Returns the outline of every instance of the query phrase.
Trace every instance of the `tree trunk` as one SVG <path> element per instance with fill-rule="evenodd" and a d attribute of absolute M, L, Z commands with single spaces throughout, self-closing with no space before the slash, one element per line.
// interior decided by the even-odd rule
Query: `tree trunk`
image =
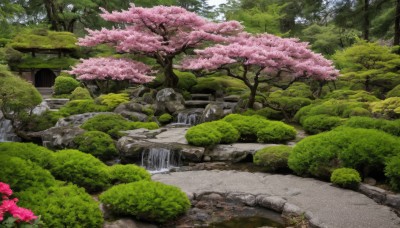
<path fill-rule="evenodd" d="M 177 88 L 178 83 L 179 79 L 175 73 L 173 71 L 173 59 L 171 58 L 166 60 L 168 61 L 167 62 L 164 67 L 164 74 L 165 78 L 164 85 L 166 88 Z"/>
<path fill-rule="evenodd" d="M 397 0 L 396 3 L 396 11 L 395 18 L 394 35 L 394 40 L 393 45 L 400 45 L 400 0 Z"/>
<path fill-rule="evenodd" d="M 369 1 L 371 0 L 364 0 L 363 13 L 364 18 L 363 29 L 363 39 L 367 41 L 369 40 L 369 32 L 370 26 L 369 9 Z"/>
<path fill-rule="evenodd" d="M 250 88 L 250 94 L 248 103 L 247 107 L 249 108 L 253 108 L 254 107 L 255 99 L 256 95 L 257 87 L 253 86 L 248 88 Z"/>

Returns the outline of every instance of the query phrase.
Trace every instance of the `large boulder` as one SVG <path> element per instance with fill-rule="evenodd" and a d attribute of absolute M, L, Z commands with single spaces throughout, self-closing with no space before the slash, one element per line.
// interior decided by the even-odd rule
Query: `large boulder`
<path fill-rule="evenodd" d="M 76 136 L 81 134 L 85 132 L 85 130 L 75 126 L 69 127 L 71 126 L 68 126 L 64 127 L 56 127 L 50 128 L 44 131 L 32 133 L 36 136 L 40 136 L 42 140 L 44 146 L 48 148 L 53 150 L 57 150 L 66 148 L 70 148 L 74 147 L 73 140 Z"/>
<path fill-rule="evenodd" d="M 172 88 L 166 88 L 161 90 L 157 93 L 156 98 L 157 111 L 163 112 L 164 111 L 171 113 L 171 114 L 181 110 L 185 110 L 185 101 L 183 97 L 180 93 L 175 92 Z"/>
<path fill-rule="evenodd" d="M 136 102 L 134 99 L 132 102 L 121 104 L 114 110 L 114 112 L 119 114 L 126 118 L 136 121 L 143 121 L 147 120 L 147 115 L 143 113 L 142 112 L 144 108 L 144 105 L 141 104 Z"/>
<path fill-rule="evenodd" d="M 259 150 L 268 146 L 273 146 L 277 144 L 271 144 L 249 143 L 233 143 L 235 144 L 227 145 L 221 144 L 216 146 L 211 149 L 206 151 L 204 159 L 207 161 L 223 161 L 238 162 L 246 159 L 249 155 L 253 156 L 255 152 Z"/>
<path fill-rule="evenodd" d="M 76 127 L 81 125 L 89 119 L 97 115 L 102 114 L 109 114 L 112 112 L 93 112 L 91 113 L 87 113 L 74 115 L 59 119 L 56 124 L 55 127 L 65 127 L 70 126 Z"/>
<path fill-rule="evenodd" d="M 208 122 L 218 120 L 224 117 L 224 104 L 222 103 L 211 103 L 207 105 L 201 117 L 200 121 L 203 122 Z"/>

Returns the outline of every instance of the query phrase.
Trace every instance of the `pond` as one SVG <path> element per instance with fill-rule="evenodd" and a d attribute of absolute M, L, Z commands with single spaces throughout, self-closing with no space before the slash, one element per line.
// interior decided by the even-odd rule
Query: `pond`
<path fill-rule="evenodd" d="M 266 226 L 267 227 L 276 227 L 281 228 L 286 227 L 281 223 L 268 218 L 257 216 L 253 216 L 255 217 L 238 217 L 228 220 L 216 223 L 212 223 L 209 227 L 216 228 L 239 228 L 237 227 L 244 228 L 254 228 Z"/>

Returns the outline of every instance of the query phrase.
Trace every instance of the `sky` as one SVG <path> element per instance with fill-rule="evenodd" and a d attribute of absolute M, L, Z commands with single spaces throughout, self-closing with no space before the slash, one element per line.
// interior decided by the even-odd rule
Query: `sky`
<path fill-rule="evenodd" d="M 226 3 L 226 0 L 208 0 L 209 5 L 213 5 L 218 6 L 219 4 Z"/>

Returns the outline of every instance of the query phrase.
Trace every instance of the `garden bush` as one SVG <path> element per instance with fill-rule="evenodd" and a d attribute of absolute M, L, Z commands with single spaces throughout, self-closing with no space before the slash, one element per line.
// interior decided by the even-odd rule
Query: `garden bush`
<path fill-rule="evenodd" d="M 69 101 L 65 106 L 61 107 L 59 112 L 64 116 L 68 116 L 72 115 L 85 113 L 92 112 L 102 112 L 107 111 L 106 107 L 101 105 L 95 104 L 93 100 L 72 100 L 74 101 Z"/>
<path fill-rule="evenodd" d="M 370 109 L 373 115 L 377 117 L 381 117 L 391 119 L 399 118 L 400 116 L 400 97 L 393 97 L 382 100 L 384 101 L 372 102 L 370 105 Z"/>
<path fill-rule="evenodd" d="M 0 180 L 3 182 L 8 183 L 13 190 L 17 192 L 24 190 L 31 187 L 44 188 L 56 185 L 56 181 L 49 171 L 44 169 L 35 163 L 18 157 L 13 157 L 5 155 L 0 155 Z"/>
<path fill-rule="evenodd" d="M 325 96 L 324 99 L 328 99 L 345 100 L 361 102 L 370 102 L 379 101 L 379 99 L 370 93 L 364 90 L 335 90 Z"/>
<path fill-rule="evenodd" d="M 80 87 L 77 87 L 71 94 L 69 98 L 71 99 L 69 100 L 91 100 L 94 98 L 92 98 L 88 89 Z"/>
<path fill-rule="evenodd" d="M 43 169 L 47 169 L 51 168 L 55 160 L 54 156 L 54 152 L 44 147 L 31 143 L 9 142 L 2 142 L 0 145 L 0 155 L 5 155 L 22 158 L 22 159 L 31 161 L 42 167 Z"/>
<path fill-rule="evenodd" d="M 270 172 L 274 172 L 280 170 L 284 170 L 288 169 L 288 159 L 290 154 L 292 150 L 292 147 L 291 147 L 283 145 L 279 146 L 275 146 L 267 147 L 257 151 L 254 156 L 253 161 L 255 164 L 263 167 L 265 171 Z"/>
<path fill-rule="evenodd" d="M 308 116 L 303 120 L 303 124 L 302 125 L 305 131 L 310 134 L 317 134 L 321 132 L 328 131 L 342 124 L 343 120 L 342 118 L 335 116 L 331 116 L 324 114 L 320 115 L 310 116 Z"/>
<path fill-rule="evenodd" d="M 281 122 L 271 121 L 270 121 L 266 127 L 264 127 L 257 131 L 257 141 L 263 143 L 280 143 L 295 139 L 297 133 L 294 127 L 288 125 Z"/>
<path fill-rule="evenodd" d="M 307 98 L 299 97 L 279 96 L 281 97 L 276 97 L 268 98 L 266 102 L 268 106 L 276 110 L 278 110 L 282 113 L 286 120 L 291 120 L 295 115 L 301 108 L 311 104 L 312 103 L 311 99 Z"/>
<path fill-rule="evenodd" d="M 157 123 L 153 122 L 133 122 L 126 119 L 118 114 L 100 114 L 86 121 L 81 127 L 82 128 L 89 131 L 100 131 L 108 134 L 114 138 L 118 138 L 123 135 L 119 131 L 131 130 L 141 128 L 152 129 L 156 129 L 159 127 Z"/>
<path fill-rule="evenodd" d="M 386 158 L 395 155 L 400 154 L 400 141 L 398 137 L 373 129 L 360 129 L 345 127 L 339 127 L 329 132 L 326 132 L 313 136 L 308 137 L 300 141 L 294 148 L 289 158 L 288 164 L 290 168 L 300 175 L 306 175 L 310 174 L 324 179 L 328 179 L 334 169 L 344 167 L 353 168 L 365 175 L 383 173 L 384 162 Z"/>
<path fill-rule="evenodd" d="M 400 84 L 398 85 L 391 90 L 386 94 L 386 98 L 395 97 L 400 97 Z"/>
<path fill-rule="evenodd" d="M 112 182 L 115 183 L 127 183 L 134 182 L 142 180 L 146 180 L 150 181 L 151 180 L 151 176 L 149 172 L 145 169 L 136 165 L 130 164 L 125 165 L 117 164 L 116 165 L 110 166 L 109 169 L 110 174 Z"/>
<path fill-rule="evenodd" d="M 99 159 L 104 160 L 110 159 L 118 155 L 118 152 L 113 139 L 107 134 L 103 132 L 97 131 L 89 131 L 74 137 L 73 141 L 76 145 L 78 150 L 87 153 L 91 154 Z"/>
<path fill-rule="evenodd" d="M 244 82 L 240 80 L 232 78 L 228 76 L 218 75 L 212 75 L 205 77 L 201 77 L 197 79 L 197 84 L 192 87 L 191 90 L 192 93 L 214 93 L 217 91 L 221 90 L 226 91 L 231 90 L 240 91 L 242 92 L 247 90 L 248 89 Z"/>
<path fill-rule="evenodd" d="M 104 94 L 99 96 L 98 98 L 98 102 L 102 105 L 106 106 L 109 111 L 113 111 L 117 106 L 123 103 L 129 102 L 129 95 L 125 93 L 120 93 L 116 94 L 114 93 L 110 93 L 108 94 Z"/>
<path fill-rule="evenodd" d="M 334 170 L 330 178 L 330 181 L 335 184 L 343 188 L 356 189 L 359 185 L 361 181 L 360 173 L 356 170 L 351 168 L 340 168 Z"/>
<path fill-rule="evenodd" d="M 184 213 L 189 209 L 191 204 L 186 194 L 176 187 L 163 184 L 158 182 L 142 181 L 117 185 L 112 187 L 100 195 L 100 199 L 102 203 L 109 205 L 111 210 L 119 215 L 124 215 L 133 216 L 140 219 L 162 223 L 171 220 Z"/>
<path fill-rule="evenodd" d="M 99 203 L 97 202 L 87 193 L 83 189 L 71 184 L 64 186 L 56 186 L 45 189 L 30 188 L 18 194 L 20 204 L 32 210 L 36 214 L 41 215 L 40 221 L 44 223 L 44 227 L 88 227 L 99 228 L 103 226 L 103 217 L 99 207 Z"/>
<path fill-rule="evenodd" d="M 59 76 L 57 77 L 56 77 L 54 85 L 54 91 L 55 95 L 68 94 L 69 94 L 77 88 L 80 84 L 80 82 L 75 79 L 71 77 L 65 76 Z"/>
<path fill-rule="evenodd" d="M 87 191 L 92 192 L 99 191 L 106 187 L 110 181 L 110 177 L 106 165 L 96 158 L 89 154 L 84 153 L 77 150 L 66 149 L 58 151 L 55 154 L 56 161 L 54 166 L 51 170 L 51 172 L 56 178 L 64 181 L 68 181 L 86 189 Z"/>
<path fill-rule="evenodd" d="M 262 116 L 267 119 L 276 120 L 282 120 L 284 117 L 282 112 L 280 111 L 278 111 L 268 107 L 266 107 L 259 110 L 255 111 L 255 114 L 261 116 Z"/>
<path fill-rule="evenodd" d="M 22 124 L 24 125 L 24 130 L 35 132 L 42 131 L 50 128 L 54 126 L 61 117 L 62 119 L 62 115 L 60 112 L 47 110 L 43 113 L 39 115 L 35 114 L 31 115 L 25 114 L 27 115 L 20 115 Z"/>
<path fill-rule="evenodd" d="M 355 107 L 357 108 L 354 108 L 350 111 L 349 116 L 349 117 L 358 116 L 362 116 L 369 117 L 371 116 L 371 112 L 365 108 L 359 107 Z"/>
<path fill-rule="evenodd" d="M 377 129 L 396 136 L 400 136 L 400 120 L 392 120 L 378 119 L 367 117 L 353 117 L 349 119 L 344 123 L 344 126 L 346 126 L 354 128 Z"/>
<path fill-rule="evenodd" d="M 399 155 L 392 157 L 388 158 L 386 162 L 385 173 L 386 176 L 389 180 L 390 185 L 392 189 L 396 191 L 400 191 L 400 155 Z"/>
<path fill-rule="evenodd" d="M 221 134 L 221 138 L 220 143 L 227 144 L 233 143 L 239 140 L 240 136 L 240 134 L 230 123 L 223 121 L 213 121 L 211 122 L 205 123 L 209 128 L 213 128 L 220 132 Z"/>
<path fill-rule="evenodd" d="M 178 88 L 182 89 L 183 90 L 189 91 L 191 88 L 197 84 L 197 80 L 196 76 L 189 72 L 186 72 L 174 71 L 178 77 L 179 79 L 178 84 Z"/>
<path fill-rule="evenodd" d="M 207 147 L 212 146 L 217 144 L 221 142 L 222 135 L 218 130 L 214 128 L 210 128 L 207 124 L 203 123 L 196 126 L 192 127 L 186 132 L 185 137 L 189 144 L 196 146 L 200 146 Z"/>
<path fill-rule="evenodd" d="M 173 118 L 170 114 L 166 113 L 162 114 L 162 115 L 158 117 L 158 121 L 162 124 L 167 124 L 171 122 L 172 122 Z"/>

